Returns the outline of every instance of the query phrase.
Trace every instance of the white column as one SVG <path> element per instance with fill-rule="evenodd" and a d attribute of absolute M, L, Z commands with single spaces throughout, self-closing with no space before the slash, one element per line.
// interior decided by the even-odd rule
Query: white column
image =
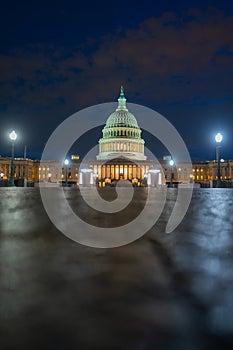
<path fill-rule="evenodd" d="M 148 186 L 151 186 L 151 175 L 152 174 L 148 173 L 147 182 Z"/>
<path fill-rule="evenodd" d="M 82 185 L 83 181 L 83 175 L 81 171 L 79 174 L 79 185 Z"/>
<path fill-rule="evenodd" d="M 161 186 L 162 184 L 162 175 L 160 171 L 158 174 L 158 185 Z"/>
<path fill-rule="evenodd" d="M 93 172 L 91 172 L 90 175 L 90 185 L 93 185 L 94 183 L 93 176 Z"/>

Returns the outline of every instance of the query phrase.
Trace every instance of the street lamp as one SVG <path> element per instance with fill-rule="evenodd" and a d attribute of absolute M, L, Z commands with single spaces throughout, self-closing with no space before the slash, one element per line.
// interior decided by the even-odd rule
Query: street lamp
<path fill-rule="evenodd" d="M 217 167 L 217 187 L 220 187 L 221 179 L 220 162 L 220 154 L 221 144 L 223 137 L 221 134 L 222 133 L 217 133 L 215 137 L 216 145 L 216 151 Z"/>
<path fill-rule="evenodd" d="M 172 158 L 169 163 L 170 165 L 170 187 L 173 187 L 173 183 L 172 179 L 173 171 L 174 160 Z"/>
<path fill-rule="evenodd" d="M 17 137 L 17 135 L 15 131 L 13 130 L 9 135 L 10 139 L 12 142 L 12 146 L 11 163 L 11 167 L 10 180 L 10 184 L 9 184 L 12 188 L 14 185 L 14 143 Z"/>
<path fill-rule="evenodd" d="M 65 159 L 64 163 L 66 167 L 66 183 L 65 183 L 67 187 L 68 185 L 68 170 L 69 160 L 67 159 Z"/>

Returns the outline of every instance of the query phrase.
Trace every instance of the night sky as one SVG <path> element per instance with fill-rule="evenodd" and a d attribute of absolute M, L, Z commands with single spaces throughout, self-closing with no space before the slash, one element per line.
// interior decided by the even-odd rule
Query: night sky
<path fill-rule="evenodd" d="M 66 118 L 78 110 L 95 104 L 117 101 L 120 85 L 124 84 L 126 96 L 129 102 L 144 105 L 157 111 L 173 123 L 185 141 L 193 160 L 212 160 L 215 156 L 215 147 L 214 134 L 219 131 L 223 133 L 222 158 L 233 159 L 233 40 L 233 1 L 171 1 L 66 1 L 61 4 L 57 2 L 34 2 L 14 1 L 1 3 L 0 24 L 1 37 L 0 56 L 0 154 L 7 157 L 10 153 L 8 132 L 15 128 L 19 135 L 16 146 L 16 156 L 23 156 L 24 143 L 28 145 L 28 157 L 40 158 L 43 147 L 52 131 Z M 148 133 L 143 133 L 148 146 L 159 157 L 164 153 Z M 76 153 L 83 155 L 88 140 L 83 136 Z M 93 132 L 88 144 L 94 146 L 100 136 L 100 129 Z"/>

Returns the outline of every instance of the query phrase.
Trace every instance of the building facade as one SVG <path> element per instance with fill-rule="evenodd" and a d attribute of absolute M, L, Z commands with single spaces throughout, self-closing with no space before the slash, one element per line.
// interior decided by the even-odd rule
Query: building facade
<path fill-rule="evenodd" d="M 15 184 L 21 186 L 25 185 L 25 182 L 37 182 L 39 179 L 39 161 L 35 161 L 27 158 L 15 158 L 14 161 L 14 174 Z M 11 158 L 7 157 L 0 157 L 0 179 L 2 183 L 6 183 L 8 182 L 10 178 L 11 166 Z"/>
<path fill-rule="evenodd" d="M 16 185 L 23 186 L 25 179 L 27 183 L 42 181 L 46 183 L 60 183 L 65 182 L 67 176 L 69 184 L 79 184 L 82 167 L 80 161 L 71 160 L 68 167 L 61 166 L 60 162 L 54 161 L 42 161 L 20 158 L 15 158 L 15 170 L 14 177 Z M 141 161 L 140 168 L 135 164 L 126 159 L 125 164 L 121 158 L 112 164 L 108 161 L 103 164 L 97 161 L 85 163 L 85 167 L 84 172 L 89 173 L 92 184 L 101 179 L 109 184 L 109 179 L 115 179 L 116 181 L 120 179 L 128 179 L 133 182 L 137 179 L 143 179 L 149 175 L 153 177 L 154 173 L 154 163 L 149 160 Z M 179 169 L 174 165 L 172 171 L 172 180 L 174 184 L 194 182 L 199 183 L 204 186 L 211 187 L 217 179 L 217 160 L 205 162 L 192 162 L 192 174 L 188 173 L 185 163 L 179 165 Z M 231 188 L 233 180 L 233 160 L 225 160 L 220 163 L 221 180 L 228 188 L 227 183 Z M 6 185 L 10 178 L 11 158 L 7 157 L 0 157 L 0 184 Z M 165 160 L 160 160 L 163 176 L 164 184 L 170 182 L 171 172 L 169 161 Z"/>

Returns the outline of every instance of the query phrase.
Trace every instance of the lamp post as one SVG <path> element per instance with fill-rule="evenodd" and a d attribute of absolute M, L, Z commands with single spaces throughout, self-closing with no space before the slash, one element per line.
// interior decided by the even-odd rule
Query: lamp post
<path fill-rule="evenodd" d="M 173 170 L 174 160 L 171 159 L 169 163 L 170 165 L 170 187 L 173 187 L 173 178 L 172 180 Z"/>
<path fill-rule="evenodd" d="M 11 142 L 12 140 L 12 144 L 11 161 L 11 167 L 10 178 L 10 182 L 9 184 L 12 188 L 14 185 L 14 143 L 17 137 L 17 135 L 15 131 L 13 130 L 9 135 Z"/>
<path fill-rule="evenodd" d="M 220 161 L 220 155 L 221 143 L 223 138 L 221 134 L 222 133 L 217 133 L 215 137 L 216 145 L 216 152 L 217 168 L 217 185 L 218 189 L 220 187 L 221 179 Z"/>
<path fill-rule="evenodd" d="M 68 170 L 69 160 L 67 159 L 65 159 L 64 163 L 66 167 L 66 180 L 65 185 L 68 186 Z"/>

